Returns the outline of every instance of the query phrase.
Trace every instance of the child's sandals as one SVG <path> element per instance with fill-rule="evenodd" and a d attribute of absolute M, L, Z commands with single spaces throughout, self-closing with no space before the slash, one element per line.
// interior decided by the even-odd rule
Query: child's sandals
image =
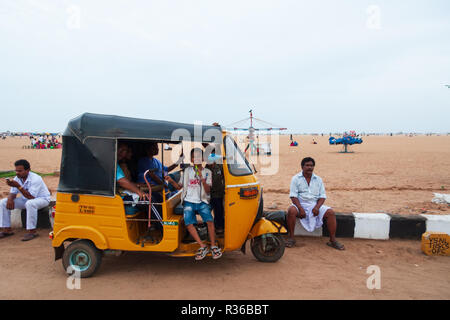
<path fill-rule="evenodd" d="M 221 249 L 219 247 L 215 246 L 211 246 L 212 256 L 213 259 L 219 259 L 222 255 Z"/>
<path fill-rule="evenodd" d="M 211 246 L 211 250 L 209 250 L 209 248 L 205 246 L 206 247 L 201 247 L 197 250 L 195 258 L 195 260 L 200 261 L 198 260 L 203 260 L 210 251 L 212 254 L 212 258 L 214 259 L 218 259 L 222 256 L 222 252 L 220 248 L 216 246 Z"/>
<path fill-rule="evenodd" d="M 198 260 L 203 260 L 209 252 L 209 248 L 206 246 L 204 247 L 200 247 L 197 251 L 195 258 L 195 260 L 200 261 Z"/>

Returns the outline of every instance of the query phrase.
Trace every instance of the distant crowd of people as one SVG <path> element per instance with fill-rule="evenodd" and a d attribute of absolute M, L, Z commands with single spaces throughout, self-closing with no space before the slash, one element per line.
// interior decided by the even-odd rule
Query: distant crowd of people
<path fill-rule="evenodd" d="M 56 136 L 52 135 L 44 136 L 46 135 L 40 136 L 30 136 L 30 140 L 31 148 L 34 149 L 58 149 L 62 147 L 62 145 Z"/>

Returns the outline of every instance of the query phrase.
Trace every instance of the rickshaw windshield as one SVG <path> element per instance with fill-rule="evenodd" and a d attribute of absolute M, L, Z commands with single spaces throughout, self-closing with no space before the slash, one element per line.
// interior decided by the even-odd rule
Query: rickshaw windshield
<path fill-rule="evenodd" d="M 235 176 L 240 176 L 251 175 L 253 172 L 247 160 L 242 152 L 239 148 L 234 140 L 227 135 L 224 139 L 226 157 L 228 168 L 231 174 Z"/>

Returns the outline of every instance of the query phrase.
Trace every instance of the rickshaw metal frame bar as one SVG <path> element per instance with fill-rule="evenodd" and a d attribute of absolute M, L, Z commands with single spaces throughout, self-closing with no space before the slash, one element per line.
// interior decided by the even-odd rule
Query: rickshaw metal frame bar
<path fill-rule="evenodd" d="M 227 185 L 226 188 L 231 188 L 244 187 L 253 186 L 260 185 L 260 182 L 253 182 L 255 183 L 250 183 L 235 185 Z"/>
<path fill-rule="evenodd" d="M 151 203 L 148 200 L 145 200 L 134 202 L 130 200 L 126 200 L 122 202 L 125 204 L 134 204 L 147 205 Z M 154 205 L 163 205 L 163 203 L 152 203 Z"/>
<path fill-rule="evenodd" d="M 149 220 L 149 219 L 136 219 L 132 218 L 128 219 L 127 217 L 126 221 L 141 221 L 148 222 Z M 154 219 L 150 219 L 151 220 L 149 221 L 159 222 L 172 221 L 170 220 L 162 220 Z"/>
<path fill-rule="evenodd" d="M 177 191 L 173 196 L 166 200 L 166 202 L 169 201 L 175 197 L 180 193 L 183 192 L 181 190 L 177 190 Z"/>
<path fill-rule="evenodd" d="M 152 205 L 151 208 L 153 212 L 159 220 L 157 221 L 163 221 L 163 220 L 156 208 Z M 151 222 L 151 219 L 150 220 Z"/>

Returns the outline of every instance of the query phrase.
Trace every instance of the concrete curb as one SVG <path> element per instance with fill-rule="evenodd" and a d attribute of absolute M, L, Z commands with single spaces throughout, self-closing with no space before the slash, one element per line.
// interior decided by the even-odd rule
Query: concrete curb
<path fill-rule="evenodd" d="M 420 240 L 423 233 L 430 231 L 440 232 L 450 234 L 450 215 L 406 215 L 382 213 L 336 213 L 337 226 L 336 237 L 387 240 L 393 238 Z M 296 223 L 295 235 L 310 236 L 329 236 L 326 224 L 326 220 L 321 228 L 317 229 L 312 233 L 308 232 L 302 227 L 300 223 Z M 264 216 L 269 219 L 285 224 L 285 211 L 265 211 Z"/>
<path fill-rule="evenodd" d="M 39 229 L 52 229 L 53 223 L 53 219 L 52 212 L 51 208 L 55 205 L 56 201 L 52 200 L 49 205 L 50 206 L 38 210 L 38 218 L 36 227 Z M 26 211 L 24 208 L 23 210 L 19 209 L 11 210 L 11 227 L 14 229 L 26 228 Z"/>

